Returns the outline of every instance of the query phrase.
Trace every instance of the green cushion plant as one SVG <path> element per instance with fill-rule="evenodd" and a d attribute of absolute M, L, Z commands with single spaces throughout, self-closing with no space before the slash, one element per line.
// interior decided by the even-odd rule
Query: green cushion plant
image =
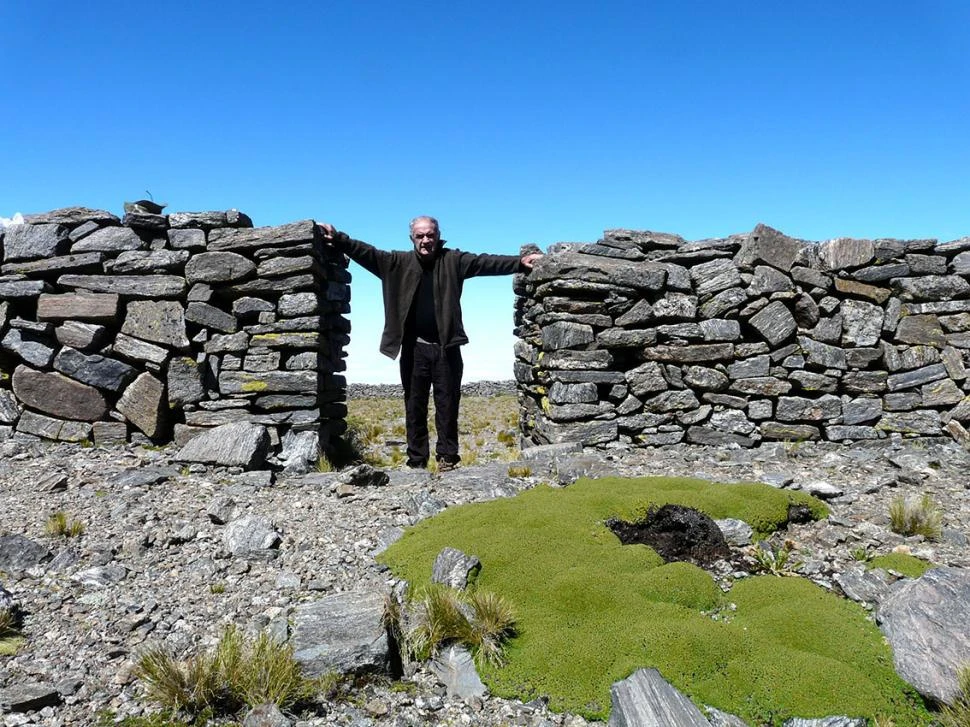
<path fill-rule="evenodd" d="M 610 685 L 642 667 L 653 666 L 695 701 L 737 714 L 754 724 L 779 723 L 787 717 L 841 714 L 890 717 L 898 727 L 929 722 L 921 702 L 893 671 L 891 654 L 880 634 L 860 607 L 822 590 L 805 579 L 764 576 L 741 580 L 725 595 L 704 570 L 686 563 L 665 564 L 653 550 L 643 545 L 623 546 L 604 523 L 608 518 L 636 519 L 652 506 L 673 503 L 694 507 L 715 518 L 734 517 L 747 521 L 763 537 L 785 522 L 790 504 L 806 505 L 816 519 L 827 514 L 823 503 L 803 494 L 756 484 L 720 484 L 681 478 L 581 480 L 564 490 L 542 486 L 511 498 L 453 508 L 417 525 L 380 557 L 395 573 L 420 589 L 428 582 L 435 557 L 447 545 L 478 556 L 484 566 L 475 585 L 501 595 L 511 602 L 517 615 L 517 635 L 508 642 L 505 666 L 485 666 L 481 674 L 494 694 L 524 699 L 547 696 L 551 707 L 603 720 L 609 715 Z"/>

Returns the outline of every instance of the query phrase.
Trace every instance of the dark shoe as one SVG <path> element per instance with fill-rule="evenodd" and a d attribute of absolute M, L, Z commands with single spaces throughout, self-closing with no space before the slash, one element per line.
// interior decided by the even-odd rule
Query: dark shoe
<path fill-rule="evenodd" d="M 441 459 L 440 458 L 437 462 L 439 472 L 446 472 L 451 471 L 457 469 L 459 465 L 459 461 L 452 461 Z"/>
<path fill-rule="evenodd" d="M 427 460 L 409 460 L 405 463 L 407 467 L 413 469 L 425 469 L 427 466 Z"/>

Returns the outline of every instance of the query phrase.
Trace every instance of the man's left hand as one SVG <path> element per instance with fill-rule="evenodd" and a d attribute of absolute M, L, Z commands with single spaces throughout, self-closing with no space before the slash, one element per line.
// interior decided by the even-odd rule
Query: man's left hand
<path fill-rule="evenodd" d="M 521 257 L 520 262 L 523 267 L 530 269 L 532 269 L 535 262 L 539 258 L 543 257 L 543 253 L 530 253 Z"/>

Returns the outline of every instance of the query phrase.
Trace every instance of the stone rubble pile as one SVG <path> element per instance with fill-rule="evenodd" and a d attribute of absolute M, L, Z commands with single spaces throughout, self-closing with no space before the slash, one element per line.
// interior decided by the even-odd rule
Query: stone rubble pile
<path fill-rule="evenodd" d="M 522 432 L 535 444 L 581 441 L 584 445 L 686 443 L 750 447 L 763 440 L 827 440 L 843 442 L 884 438 L 893 432 L 908 436 L 950 436 L 966 445 L 970 405 L 967 365 L 970 360 L 970 237 L 940 244 L 936 240 L 834 239 L 820 244 L 794 239 L 761 224 L 750 233 L 692 243 L 666 233 L 610 230 L 595 244 L 563 243 L 552 246 L 530 275 L 516 278 L 516 378 L 523 403 Z"/>
<path fill-rule="evenodd" d="M 62 441 L 122 442 L 142 438 L 183 443 L 210 427 L 243 422 L 264 426 L 275 448 L 290 434 L 324 446 L 344 429 L 345 406 L 344 347 L 349 340 L 349 276 L 343 256 L 318 243 L 315 222 L 307 220 L 275 227 L 253 228 L 251 220 L 239 211 L 157 214 L 130 212 L 122 219 L 106 211 L 75 207 L 25 217 L 25 222 L 0 229 L 0 439 L 16 432 Z"/>

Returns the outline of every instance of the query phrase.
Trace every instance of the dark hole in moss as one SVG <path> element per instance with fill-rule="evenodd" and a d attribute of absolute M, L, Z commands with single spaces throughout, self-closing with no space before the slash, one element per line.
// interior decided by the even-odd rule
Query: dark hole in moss
<path fill-rule="evenodd" d="M 790 524 L 802 524 L 810 522 L 813 520 L 812 512 L 807 505 L 802 504 L 790 503 L 788 509 L 788 515 L 787 522 Z"/>
<path fill-rule="evenodd" d="M 616 519 L 605 522 L 623 544 L 645 544 L 657 552 L 666 562 L 685 561 L 700 566 L 709 566 L 718 560 L 727 558 L 730 554 L 730 549 L 719 527 L 709 516 L 695 509 L 675 504 L 668 504 L 658 508 L 652 506 L 643 518 L 635 522 L 628 522 Z"/>

